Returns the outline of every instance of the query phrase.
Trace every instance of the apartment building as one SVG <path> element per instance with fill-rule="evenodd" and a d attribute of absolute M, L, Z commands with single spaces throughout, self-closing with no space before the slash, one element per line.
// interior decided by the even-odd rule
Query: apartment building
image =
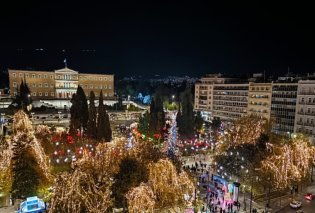
<path fill-rule="evenodd" d="M 270 120 L 271 105 L 272 87 L 272 83 L 251 83 L 253 82 L 249 83 L 248 100 L 248 114 L 253 114 L 259 116 L 268 120 Z"/>
<path fill-rule="evenodd" d="M 296 109 L 297 98 L 298 84 L 296 83 L 273 83 L 272 86 L 271 112 L 271 114 L 274 123 L 272 131 L 278 134 L 289 136 L 294 132 L 294 125 Z"/>
<path fill-rule="evenodd" d="M 87 96 L 89 95 L 90 91 L 94 91 L 97 96 L 102 89 L 104 95 L 109 98 L 112 98 L 114 95 L 114 76 L 110 74 L 83 74 L 73 70 L 66 67 L 65 68 L 53 71 L 40 71 L 18 70 L 8 69 L 9 75 L 10 92 L 11 96 L 15 96 L 18 92 L 20 84 L 22 80 L 26 82 L 30 89 L 32 98 L 35 100 L 56 99 L 70 99 L 77 89 L 78 85 L 82 86 Z"/>
<path fill-rule="evenodd" d="M 315 80 L 303 80 L 298 82 L 297 99 L 296 107 L 295 118 L 294 132 L 302 132 L 308 134 L 312 139 L 314 142 L 315 132 L 314 123 L 315 117 Z"/>
<path fill-rule="evenodd" d="M 200 81 L 195 84 L 195 99 L 194 106 L 195 110 L 201 111 L 202 116 L 206 120 L 211 120 L 213 117 L 213 108 L 214 104 L 213 100 L 214 96 L 213 97 L 215 85 L 216 86 L 221 85 L 225 86 L 225 83 L 232 81 L 233 81 L 233 78 L 223 78 L 221 74 L 209 74 L 204 77 L 200 79 Z M 222 104 L 220 105 L 221 102 L 216 101 L 215 104 L 217 110 L 216 111 L 217 114 L 220 114 L 219 109 L 222 108 Z M 223 91 L 219 90 L 223 88 L 219 87 L 215 87 L 219 89 L 216 93 L 216 99 L 218 99 L 218 93 L 222 92 Z"/>
<path fill-rule="evenodd" d="M 248 101 L 248 84 L 214 84 L 213 87 L 212 116 L 220 118 L 222 120 L 231 120 L 239 118 L 247 113 Z"/>

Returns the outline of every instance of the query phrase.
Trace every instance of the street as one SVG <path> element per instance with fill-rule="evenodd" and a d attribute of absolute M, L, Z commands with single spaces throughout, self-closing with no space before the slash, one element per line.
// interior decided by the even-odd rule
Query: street
<path fill-rule="evenodd" d="M 304 211 L 304 213 L 311 213 L 315 212 L 315 200 L 311 201 L 308 201 L 303 198 L 302 203 L 302 207 L 299 209 Z M 285 208 L 277 212 L 282 213 L 294 213 L 298 210 L 296 210 L 292 208 L 291 208 L 288 204 Z"/>
<path fill-rule="evenodd" d="M 311 201 L 305 200 L 303 196 L 305 194 L 303 193 L 301 195 L 300 193 L 297 200 L 302 201 L 302 207 L 299 209 L 304 211 L 304 213 L 311 213 L 315 212 L 315 199 Z M 298 210 L 291 208 L 288 204 L 287 206 L 279 211 L 277 212 L 282 213 L 294 213 Z M 307 188 L 304 192 L 313 193 L 314 195 L 315 191 L 315 185 L 314 185 L 307 187 Z"/>

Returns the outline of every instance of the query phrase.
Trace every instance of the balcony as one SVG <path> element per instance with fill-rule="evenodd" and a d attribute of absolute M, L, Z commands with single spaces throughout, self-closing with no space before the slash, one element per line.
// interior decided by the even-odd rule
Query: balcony
<path fill-rule="evenodd" d="M 310 123 L 298 121 L 297 124 L 298 125 L 305 126 L 314 127 L 315 126 L 314 123 Z"/>
<path fill-rule="evenodd" d="M 299 111 L 298 114 L 301 115 L 306 115 L 315 116 L 315 112 L 303 112 Z"/>
<path fill-rule="evenodd" d="M 299 104 L 304 105 L 315 105 L 315 103 L 313 102 L 311 102 L 299 101 Z"/>
<path fill-rule="evenodd" d="M 311 91 L 307 92 L 301 92 L 303 91 L 299 92 L 298 91 L 298 95 L 315 95 L 315 92 L 309 92 Z"/>

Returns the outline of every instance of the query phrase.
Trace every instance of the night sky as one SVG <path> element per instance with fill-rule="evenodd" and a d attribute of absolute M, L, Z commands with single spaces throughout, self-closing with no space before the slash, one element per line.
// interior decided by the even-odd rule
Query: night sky
<path fill-rule="evenodd" d="M 199 77 L 207 73 L 250 73 L 266 71 L 268 73 L 286 73 L 289 65 L 291 71 L 297 73 L 311 73 L 315 71 L 315 37 L 314 33 L 315 21 L 313 7 L 309 5 L 265 5 L 263 1 L 256 1 L 252 4 L 231 4 L 219 4 L 210 1 L 106 1 L 102 4 L 97 4 L 92 1 L 59 3 L 55 1 L 31 1 L 10 1 L 10 5 L 1 4 L 0 9 L 0 69 L 15 68 L 46 70 L 58 69 L 64 67 L 63 58 L 67 58 L 69 67 L 82 72 L 113 73 L 118 76 L 142 75 L 148 77 L 158 73 L 163 76 L 172 75 L 187 75 Z"/>

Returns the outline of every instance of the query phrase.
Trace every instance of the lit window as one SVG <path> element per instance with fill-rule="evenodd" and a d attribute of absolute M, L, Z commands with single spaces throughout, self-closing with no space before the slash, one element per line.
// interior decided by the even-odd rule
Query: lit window
<path fill-rule="evenodd" d="M 109 96 L 107 94 L 107 93 L 104 93 L 105 97 Z"/>
<path fill-rule="evenodd" d="M 42 86 L 41 82 L 38 86 L 38 87 L 42 87 Z"/>
<path fill-rule="evenodd" d="M 53 75 L 50 75 L 50 78 L 53 79 Z"/>
<path fill-rule="evenodd" d="M 23 74 L 21 73 L 19 73 L 19 77 L 23 77 Z"/>
<path fill-rule="evenodd" d="M 13 82 L 13 87 L 17 87 L 17 83 L 15 82 Z"/>
<path fill-rule="evenodd" d="M 41 74 L 38 74 L 38 78 L 41 78 Z"/>
<path fill-rule="evenodd" d="M 99 80 L 102 80 L 102 77 L 99 77 Z"/>
<path fill-rule="evenodd" d="M 29 78 L 29 74 L 24 75 L 27 77 L 25 78 Z"/>
<path fill-rule="evenodd" d="M 45 96 L 48 96 L 48 92 L 45 92 Z"/>
<path fill-rule="evenodd" d="M 39 96 L 42 96 L 42 92 L 39 92 Z"/>
<path fill-rule="evenodd" d="M 47 74 L 46 75 L 45 73 L 44 78 L 47 78 Z"/>
<path fill-rule="evenodd" d="M 13 73 L 12 76 L 15 77 L 16 77 L 16 73 Z"/>
<path fill-rule="evenodd" d="M 108 86 L 109 89 L 111 89 L 111 86 Z"/>
<path fill-rule="evenodd" d="M 14 96 L 18 95 L 17 94 L 17 92 L 14 92 Z"/>
<path fill-rule="evenodd" d="M 44 86 L 47 87 L 48 87 L 48 83 L 45 83 Z"/>
<path fill-rule="evenodd" d="M 36 96 L 36 92 L 33 92 L 32 95 L 35 96 Z"/>
<path fill-rule="evenodd" d="M 35 78 L 35 74 L 32 74 L 32 78 Z"/>
<path fill-rule="evenodd" d="M 107 89 L 107 85 L 106 86 L 105 84 L 104 89 Z"/>
<path fill-rule="evenodd" d="M 107 77 L 105 77 L 104 80 L 107 81 Z"/>

